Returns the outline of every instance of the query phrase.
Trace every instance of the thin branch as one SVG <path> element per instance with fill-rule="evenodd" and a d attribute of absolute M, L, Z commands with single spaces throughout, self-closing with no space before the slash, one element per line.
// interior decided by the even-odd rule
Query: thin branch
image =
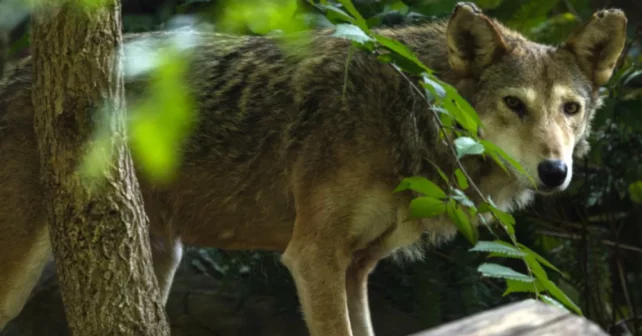
<path fill-rule="evenodd" d="M 624 324 L 628 324 L 627 323 L 635 320 L 639 320 L 642 321 L 642 315 L 637 315 L 639 316 L 633 316 L 625 318 L 622 319 L 614 323 L 609 327 L 609 332 L 611 328 Z"/>
<path fill-rule="evenodd" d="M 616 258 L 617 267 L 618 271 L 618 275 L 625 299 L 629 309 L 629 312 L 634 312 L 634 307 L 632 303 L 631 297 L 629 293 L 629 289 L 628 286 L 624 272 L 620 258 Z M 630 321 L 633 322 L 635 326 L 635 320 Z"/>
<path fill-rule="evenodd" d="M 424 93 L 419 89 L 411 79 L 396 66 L 392 66 L 394 70 L 402 76 L 425 102 L 429 105 L 430 109 L 433 113 L 434 118 L 441 132 L 442 132 L 446 135 L 444 137 L 457 165 L 462 172 L 482 201 L 488 203 L 488 201 L 476 184 L 469 175 L 460 160 L 456 152 L 454 144 L 448 135 L 447 135 L 445 126 L 441 121 L 437 113 L 432 107 Z M 533 273 L 526 260 L 522 258 L 528 274 L 532 279 Z M 518 247 L 518 244 L 513 234 L 508 234 L 514 246 Z M 490 227 L 483 219 L 482 223 L 488 227 L 489 231 L 495 235 L 494 231 Z M 495 214 L 491 212 L 492 216 L 496 218 L 501 224 L 501 221 Z M 536 298 L 539 298 L 539 291 L 535 291 Z"/>
<path fill-rule="evenodd" d="M 443 138 L 445 138 L 449 148 L 455 159 L 457 165 L 468 180 L 469 180 L 470 184 L 479 196 L 481 197 L 484 202 L 487 202 L 486 198 L 468 174 L 465 169 L 463 165 L 457 155 L 454 144 L 450 138 L 447 136 Z M 408 81 L 413 89 L 428 103 L 427 99 L 422 92 L 406 74 L 396 67 L 392 66 L 404 79 Z M 437 124 L 441 131 L 445 133 L 446 127 L 441 121 L 436 114 L 437 113 L 433 111 L 435 114 L 435 120 Z"/>
<path fill-rule="evenodd" d="M 571 234 L 565 233 L 546 230 L 537 230 L 536 233 L 540 234 L 553 237 L 562 238 L 573 240 L 581 240 L 582 236 L 575 234 Z M 599 241 L 606 246 L 614 247 L 616 246 L 621 249 L 639 253 L 642 253 L 642 248 L 631 245 L 623 244 L 621 243 L 617 244 L 613 241 L 604 239 Z"/>

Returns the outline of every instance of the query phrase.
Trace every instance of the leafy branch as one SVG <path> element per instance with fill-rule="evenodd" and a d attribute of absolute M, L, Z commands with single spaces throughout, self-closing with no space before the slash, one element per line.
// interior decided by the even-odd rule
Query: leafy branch
<path fill-rule="evenodd" d="M 453 194 L 447 194 L 437 184 L 422 177 L 410 177 L 403 179 L 394 192 L 411 190 L 423 195 L 412 200 L 410 206 L 411 216 L 416 219 L 447 215 L 460 231 L 474 246 L 470 251 L 489 253 L 489 257 L 519 258 L 524 262 L 528 275 L 520 273 L 510 268 L 493 263 L 484 263 L 477 269 L 483 276 L 504 279 L 507 287 L 504 295 L 520 292 L 533 293 L 535 298 L 559 307 L 567 307 L 581 315 L 581 311 L 554 282 L 549 279 L 544 266 L 563 275 L 561 271 L 541 256 L 516 240 L 514 227 L 515 221 L 513 216 L 499 209 L 490 198 L 483 194 L 467 172 L 460 158 L 467 155 L 488 155 L 507 173 L 506 162 L 519 173 L 533 181 L 520 164 L 497 146 L 478 137 L 477 130 L 483 126 L 475 110 L 458 94 L 456 89 L 435 76 L 434 71 L 423 64 L 409 48 L 399 41 L 372 32 L 366 19 L 359 13 L 350 0 L 338 0 L 339 5 L 324 1 L 318 3 L 308 0 L 310 4 L 320 9 L 335 26 L 334 36 L 351 40 L 354 47 L 377 56 L 381 62 L 389 64 L 410 84 L 412 89 L 427 103 L 442 137 L 448 146 L 458 168 L 454 172 L 459 187 L 465 191 L 470 186 L 483 202 L 477 207 L 462 190 L 455 188 L 446 175 L 436 164 L 432 163 Z M 476 227 L 471 224 L 468 214 L 479 219 L 497 239 L 493 241 L 479 241 Z M 510 238 L 511 243 L 503 242 L 491 228 L 484 214 L 498 221 Z M 418 81 L 423 90 L 407 74 L 420 77 Z M 453 125 L 459 125 L 462 129 L 456 129 Z M 457 137 L 453 141 L 452 134 Z"/>

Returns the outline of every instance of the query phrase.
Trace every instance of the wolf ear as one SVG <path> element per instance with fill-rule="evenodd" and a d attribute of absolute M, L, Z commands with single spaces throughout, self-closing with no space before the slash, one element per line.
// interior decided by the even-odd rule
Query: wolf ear
<path fill-rule="evenodd" d="M 596 12 L 586 23 L 569 37 L 563 47 L 564 48 L 571 51 L 576 57 L 581 68 L 589 78 L 598 86 L 606 83 L 610 78 L 626 42 L 626 33 L 627 19 L 624 13 L 618 9 L 608 9 Z"/>
<path fill-rule="evenodd" d="M 501 34 L 495 24 L 486 16 L 481 11 L 475 4 L 467 2 L 460 2 L 455 7 L 447 27 L 447 43 L 449 50 L 449 63 L 452 69 L 463 75 L 478 74 L 483 68 L 487 66 L 499 55 L 507 50 L 506 44 Z"/>

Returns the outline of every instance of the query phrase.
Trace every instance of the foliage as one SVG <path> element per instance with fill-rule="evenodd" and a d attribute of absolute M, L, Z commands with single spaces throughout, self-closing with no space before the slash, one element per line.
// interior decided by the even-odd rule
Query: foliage
<path fill-rule="evenodd" d="M 604 88 L 605 103 L 596 116 L 590 141 L 592 149 L 587 159 L 575 163 L 574 182 L 566 193 L 552 200 L 538 199 L 533 207 L 513 216 L 498 210 L 490 199 L 481 204 L 473 204 L 463 192 L 474 192 L 475 187 L 463 169 L 456 170 L 452 176 L 441 175 L 449 187 L 442 190 L 434 182 L 418 177 L 407 177 L 395 191 L 412 190 L 420 195 L 409 204 L 415 217 L 448 216 L 457 224 L 462 235 L 455 243 L 430 250 L 425 261 L 405 268 L 384 262 L 372 277 L 372 286 L 407 310 L 416 312 L 429 327 L 528 295 L 556 305 L 556 300 L 572 311 L 580 311 L 609 331 L 642 335 L 642 323 L 635 318 L 642 312 L 642 291 L 638 285 L 642 279 L 642 265 L 639 261 L 642 243 L 642 231 L 639 226 L 642 213 L 642 156 L 631 154 L 642 153 L 642 67 L 641 46 L 639 42 L 629 44 L 628 52 L 612 79 Z M 413 24 L 448 16 L 457 0 L 303 1 L 283 1 L 273 11 L 270 6 L 263 12 L 269 20 L 257 20 L 250 7 L 232 11 L 230 16 L 221 15 L 222 0 L 168 0 L 145 7 L 146 0 L 124 3 L 125 31 L 142 31 L 187 25 L 211 24 L 217 29 L 228 29 L 247 34 L 260 34 L 298 31 L 302 26 L 335 27 L 335 36 L 349 39 L 360 52 L 372 53 L 398 70 L 400 76 L 419 77 L 415 90 L 436 110 L 437 121 L 446 126 L 458 122 L 464 127 L 455 134 L 445 126 L 444 137 L 450 141 L 454 156 L 481 155 L 489 157 L 508 169 L 520 167 L 499 148 L 476 136 L 479 119 L 472 108 L 448 85 L 442 82 L 403 45 L 372 32 L 373 27 Z M 584 0 L 479 0 L 474 2 L 491 15 L 536 41 L 557 44 L 596 10 L 605 6 L 605 2 Z M 251 271 L 266 265 L 242 254 L 228 254 L 209 249 L 205 259 L 216 259 L 218 265 L 247 265 Z M 276 262 L 264 272 L 273 276 L 260 277 L 273 288 L 277 287 L 288 293 L 293 289 L 286 273 Z M 502 230 L 477 230 L 470 222 L 481 215 L 496 218 Z M 28 42 L 23 32 L 15 34 L 13 53 Z M 630 17 L 631 43 L 640 38 L 636 33 L 635 14 Z M 235 280 L 247 273 L 239 272 L 222 272 L 219 276 Z M 612 6 L 628 6 L 628 1 L 610 1 Z M 268 286 L 253 283 L 253 291 L 265 290 Z M 161 140 L 158 144 L 149 143 L 139 148 L 163 147 Z M 174 20 L 186 14 L 196 19 L 186 21 Z M 175 139 L 188 131 L 190 125 L 179 122 L 184 128 Z M 226 18 L 232 18 L 231 24 L 220 26 Z"/>

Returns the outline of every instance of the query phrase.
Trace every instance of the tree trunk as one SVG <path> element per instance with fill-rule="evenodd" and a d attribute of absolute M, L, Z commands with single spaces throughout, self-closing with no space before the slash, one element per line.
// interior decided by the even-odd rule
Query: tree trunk
<path fill-rule="evenodd" d="M 158 336 L 169 335 L 169 328 L 152 267 L 148 233 L 148 222 L 130 154 L 126 144 L 125 110 L 120 11 L 120 1 L 38 0 L 33 17 L 32 43 L 34 75 L 33 102 L 35 113 L 35 127 L 41 155 L 41 177 L 45 190 L 51 241 L 71 335 L 141 335 Z M 91 145 L 96 143 L 94 136 L 102 110 L 109 112 L 109 120 L 101 131 L 107 132 L 108 140 L 101 153 L 111 161 L 100 171 L 101 181 L 85 178 L 78 170 Z M 101 2 L 104 7 L 88 7 L 92 4 Z"/>

